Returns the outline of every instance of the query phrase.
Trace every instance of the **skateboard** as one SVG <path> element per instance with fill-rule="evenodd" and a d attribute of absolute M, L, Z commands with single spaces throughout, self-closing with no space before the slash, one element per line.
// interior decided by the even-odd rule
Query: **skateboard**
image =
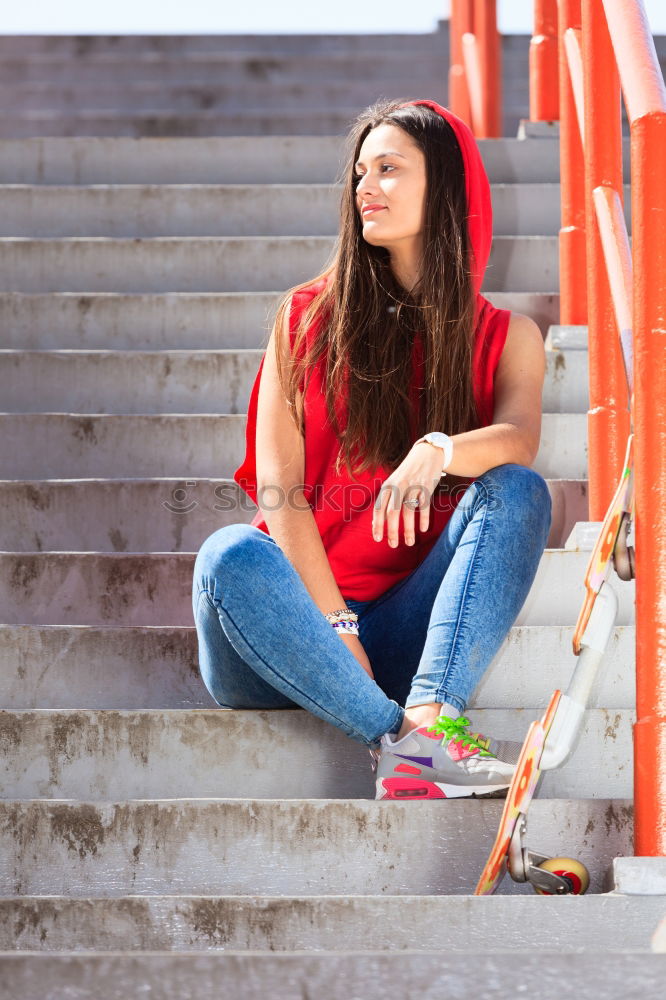
<path fill-rule="evenodd" d="M 573 651 L 578 658 L 566 694 L 556 689 L 542 719 L 532 723 L 527 733 L 506 799 L 496 839 L 473 895 L 487 895 L 495 892 L 507 871 L 515 881 L 531 883 L 537 893 L 545 895 L 583 894 L 589 886 L 589 874 L 582 862 L 569 858 L 551 858 L 529 850 L 524 844 L 527 827 L 527 811 L 536 791 L 541 772 L 561 766 L 575 749 L 591 688 L 614 626 L 617 614 L 617 596 L 608 581 L 612 563 L 620 579 L 629 580 L 635 576 L 633 550 L 626 543 L 633 512 L 633 435 L 629 435 L 623 473 L 606 515 L 587 567 L 585 579 L 585 597 L 574 632 Z"/>

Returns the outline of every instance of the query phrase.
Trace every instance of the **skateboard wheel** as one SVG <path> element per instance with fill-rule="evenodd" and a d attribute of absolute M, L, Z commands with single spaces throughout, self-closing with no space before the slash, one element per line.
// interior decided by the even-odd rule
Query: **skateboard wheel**
<path fill-rule="evenodd" d="M 575 895 L 584 894 L 589 886 L 590 879 L 588 870 L 582 863 L 574 859 L 561 857 L 547 860 L 538 865 L 539 868 L 565 878 L 571 886 L 570 893 Z M 546 891 L 535 887 L 536 894 L 544 895 L 554 895 Z"/>

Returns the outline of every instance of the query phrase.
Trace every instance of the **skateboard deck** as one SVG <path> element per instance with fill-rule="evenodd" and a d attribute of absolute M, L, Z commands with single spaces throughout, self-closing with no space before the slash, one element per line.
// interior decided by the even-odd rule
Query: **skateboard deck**
<path fill-rule="evenodd" d="M 526 736 L 511 784 L 509 788 L 496 839 L 475 890 L 475 895 L 493 894 L 506 873 L 511 841 L 519 821 L 526 813 L 535 792 L 540 773 L 540 764 L 546 739 L 550 730 L 562 694 L 558 689 L 553 695 L 542 720 L 532 723 Z M 586 593 L 573 637 L 574 654 L 579 655 L 582 641 L 597 595 L 608 576 L 611 559 L 613 555 L 624 514 L 631 514 L 633 509 L 633 435 L 629 435 L 623 473 L 606 515 L 588 564 L 584 581 Z"/>
<path fill-rule="evenodd" d="M 493 894 L 501 882 L 506 872 L 510 844 L 519 820 L 525 815 L 534 795 L 540 774 L 540 763 L 546 738 L 551 727 L 561 695 L 559 689 L 554 693 L 542 719 L 531 724 L 525 739 L 511 784 L 508 791 L 496 839 L 487 862 L 482 872 L 473 895 Z"/>
<path fill-rule="evenodd" d="M 631 513 L 633 505 L 633 435 L 629 435 L 623 473 L 614 496 L 609 507 L 589 561 L 584 582 L 586 590 L 585 600 L 580 612 L 573 637 L 573 649 L 575 654 L 579 656 L 582 637 L 589 620 L 596 597 L 608 576 L 609 568 L 624 513 Z"/>

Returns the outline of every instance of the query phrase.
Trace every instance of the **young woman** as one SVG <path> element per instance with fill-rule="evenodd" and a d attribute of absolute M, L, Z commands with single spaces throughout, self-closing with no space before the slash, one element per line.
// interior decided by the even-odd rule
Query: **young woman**
<path fill-rule="evenodd" d="M 545 480 L 530 468 L 539 447 L 545 355 L 540 330 L 530 318 L 493 307 L 479 292 L 493 239 L 490 188 L 477 144 L 467 125 L 433 101 L 381 101 L 359 116 L 350 135 L 351 154 L 343 179 L 340 234 L 332 261 L 318 277 L 289 291 L 282 302 L 248 402 L 245 458 L 233 478 L 260 507 L 252 522 L 223 526 L 204 541 L 196 560 L 192 593 L 202 678 L 218 705 L 234 708 L 305 708 L 370 748 L 379 798 L 503 795 L 510 782 L 521 745 L 469 733 L 463 710 L 521 609 L 533 581 L 548 535 L 552 507 Z"/>

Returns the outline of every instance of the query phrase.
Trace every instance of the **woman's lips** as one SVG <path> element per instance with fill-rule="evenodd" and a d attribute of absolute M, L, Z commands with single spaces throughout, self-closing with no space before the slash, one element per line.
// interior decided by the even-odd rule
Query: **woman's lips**
<path fill-rule="evenodd" d="M 363 209 L 362 214 L 364 218 L 369 215 L 381 210 L 385 209 L 385 206 L 370 206 Z"/>

